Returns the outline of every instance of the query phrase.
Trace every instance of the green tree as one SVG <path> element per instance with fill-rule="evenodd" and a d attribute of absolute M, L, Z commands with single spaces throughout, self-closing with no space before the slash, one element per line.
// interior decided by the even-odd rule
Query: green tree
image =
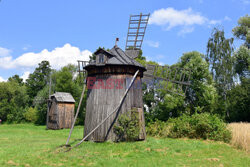
<path fill-rule="evenodd" d="M 57 79 L 56 80 L 55 91 L 60 92 L 66 92 L 71 93 L 74 98 L 76 102 L 75 107 L 75 109 L 77 109 L 81 94 L 83 86 L 81 81 L 79 80 L 82 79 L 77 74 L 77 67 L 69 64 L 69 65 L 66 66 L 61 68 L 61 70 L 57 71 L 54 75 L 53 77 Z M 82 124 L 84 123 L 85 109 L 87 96 L 86 91 L 82 102 L 82 103 L 80 112 L 78 117 L 77 124 Z"/>
<path fill-rule="evenodd" d="M 189 70 L 191 70 L 190 80 L 191 84 L 192 85 L 188 87 L 186 94 L 185 103 L 187 104 L 185 110 L 187 111 L 189 110 L 191 114 L 195 112 L 207 112 L 214 113 L 216 109 L 216 104 L 218 97 L 216 90 L 213 83 L 211 74 L 209 72 L 209 65 L 204 59 L 204 55 L 196 51 L 185 53 L 184 53 L 180 60 L 180 61 L 177 65 L 181 68 Z"/>
<path fill-rule="evenodd" d="M 19 75 L 15 75 L 13 76 L 8 78 L 8 81 L 12 82 L 11 81 L 17 82 L 20 86 L 24 85 L 23 79 L 22 78 L 21 79 Z"/>
<path fill-rule="evenodd" d="M 221 98 L 220 101 L 221 104 L 224 104 L 224 110 L 227 110 L 227 91 L 231 89 L 234 85 L 234 71 L 233 67 L 234 65 L 234 61 L 232 56 L 233 50 L 234 52 L 233 45 L 233 38 L 227 39 L 225 38 L 224 34 L 224 30 L 220 30 L 216 28 L 213 29 L 212 35 L 209 39 L 207 45 L 207 50 L 206 59 L 210 66 L 211 72 L 211 73 L 216 84 L 216 87 Z M 227 111 L 227 116 L 229 116 L 229 114 Z"/>
<path fill-rule="evenodd" d="M 36 96 L 38 92 L 44 88 L 49 80 L 49 75 L 51 71 L 51 69 L 50 65 L 48 61 L 42 61 L 42 62 L 38 64 L 38 66 L 32 74 L 30 74 L 26 82 L 27 92 L 31 100 L 30 99 L 30 104 L 35 96 Z"/>
<path fill-rule="evenodd" d="M 246 122 L 250 122 L 250 107 L 249 109 L 250 103 L 250 79 L 243 78 L 241 84 L 238 85 L 234 88 L 230 90 L 228 94 L 229 108 L 230 115 L 228 119 L 227 120 L 231 122 L 239 122 L 241 121 Z"/>
<path fill-rule="evenodd" d="M 235 52 L 234 56 L 235 60 L 235 71 L 240 77 L 242 81 L 242 78 L 249 78 L 250 76 L 250 49 L 243 45 Z"/>
<path fill-rule="evenodd" d="M 37 109 L 37 118 L 35 122 L 37 124 L 42 125 L 46 124 L 47 107 L 48 107 L 47 101 L 49 97 L 49 87 L 47 84 L 42 90 L 38 91 L 37 95 L 35 99 L 36 99 L 34 104 L 36 109 Z"/>
<path fill-rule="evenodd" d="M 2 121 L 15 122 L 20 122 L 24 121 L 24 114 L 27 103 L 28 97 L 26 93 L 26 89 L 25 86 L 20 86 L 17 82 L 13 81 L 10 81 L 6 82 L 1 82 L 0 85 L 0 119 L 4 120 Z"/>
<path fill-rule="evenodd" d="M 238 21 L 238 26 L 237 26 L 232 30 L 235 37 L 237 37 L 237 38 L 245 41 L 245 44 L 249 49 L 250 45 L 250 16 L 246 15 L 247 16 L 242 17 L 241 16 L 239 20 Z"/>

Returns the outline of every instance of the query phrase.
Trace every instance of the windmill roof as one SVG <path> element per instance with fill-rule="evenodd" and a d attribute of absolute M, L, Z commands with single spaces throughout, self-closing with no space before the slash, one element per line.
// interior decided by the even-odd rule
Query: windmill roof
<path fill-rule="evenodd" d="M 70 93 L 64 92 L 57 92 L 50 96 L 51 98 L 54 97 L 55 98 L 57 102 L 62 102 L 75 103 L 75 101 L 73 97 Z"/>
<path fill-rule="evenodd" d="M 145 69 L 145 67 L 143 66 L 135 60 L 129 56 L 121 49 L 117 46 L 115 46 L 109 51 L 107 51 L 101 48 L 100 48 L 93 54 L 99 54 L 100 52 L 105 53 L 109 57 L 106 63 L 104 64 L 102 64 L 90 63 L 89 66 L 94 65 L 100 66 L 107 65 L 130 65 L 139 67 Z"/>

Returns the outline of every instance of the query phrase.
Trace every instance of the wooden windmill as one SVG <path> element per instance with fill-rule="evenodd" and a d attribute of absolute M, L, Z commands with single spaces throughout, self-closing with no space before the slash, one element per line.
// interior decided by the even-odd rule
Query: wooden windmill
<path fill-rule="evenodd" d="M 149 17 L 149 14 L 145 15 L 141 14 L 139 15 L 131 15 L 130 17 L 125 52 L 116 45 L 109 51 L 100 48 L 94 53 L 96 56 L 96 60 L 91 62 L 78 61 L 79 75 L 84 77 L 85 82 L 83 88 L 82 94 L 75 118 L 66 143 L 67 146 L 74 127 L 75 121 L 79 112 L 81 103 L 86 86 L 88 87 L 86 111 L 84 137 L 75 147 L 81 144 L 85 140 L 99 141 L 112 140 L 114 141 L 116 137 L 112 130 L 112 128 L 120 113 L 124 113 L 136 107 L 141 119 L 141 132 L 137 139 L 143 140 L 146 137 L 143 111 L 142 90 L 140 89 L 130 89 L 134 83 L 141 84 L 141 79 L 143 76 L 143 72 L 147 70 L 141 64 L 134 60 L 138 55 L 141 48 L 147 25 Z M 108 88 L 107 85 L 111 78 L 111 82 L 115 82 L 117 89 Z M 93 88 L 98 84 L 100 88 Z M 92 89 L 88 88 L 92 85 Z M 102 88 L 103 85 L 107 87 Z"/>
<path fill-rule="evenodd" d="M 179 90 L 184 89 L 182 88 L 190 85 L 189 81 L 190 75 L 187 70 L 179 69 L 174 70 L 168 67 L 148 65 L 146 68 L 136 61 L 135 59 L 138 55 L 141 48 L 150 14 L 141 14 L 139 15 L 131 15 L 130 17 L 127 37 L 125 51 L 124 51 L 116 45 L 110 50 L 105 50 L 100 48 L 94 53 L 96 56 L 96 60 L 90 62 L 78 61 L 79 74 L 85 81 L 83 85 L 83 90 L 73 124 L 72 126 L 66 143 L 67 147 L 74 127 L 75 122 L 79 112 L 82 100 L 86 87 L 88 87 L 87 96 L 86 117 L 85 115 L 84 138 L 77 144 L 69 149 L 79 146 L 83 141 L 88 140 L 101 142 L 103 141 L 110 140 L 114 141 L 116 138 L 115 134 L 112 132 L 112 128 L 120 113 L 125 113 L 135 107 L 141 117 L 141 124 L 140 131 L 142 132 L 138 139 L 143 140 L 146 138 L 143 107 L 142 92 L 142 82 L 149 80 L 155 82 L 162 80 L 167 81 L 167 84 L 171 85 L 178 84 L 173 90 L 168 89 L 169 91 L 173 91 L 182 95 Z M 136 83 L 140 89 L 131 88 L 134 83 Z M 159 70 L 162 74 L 157 74 Z"/>

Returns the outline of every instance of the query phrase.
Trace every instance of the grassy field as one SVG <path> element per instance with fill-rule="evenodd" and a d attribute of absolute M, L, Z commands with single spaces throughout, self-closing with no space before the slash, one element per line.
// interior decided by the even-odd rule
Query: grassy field
<path fill-rule="evenodd" d="M 147 141 L 140 142 L 120 143 L 113 143 L 109 142 L 101 143 L 86 142 L 69 152 L 61 152 L 58 147 L 66 142 L 67 137 L 69 130 L 59 130 L 55 131 L 51 130 L 45 130 L 45 126 L 36 126 L 28 124 L 23 124 L 19 125 L 0 125 L 0 166 L 55 166 L 138 166 L 219 166 L 239 166 L 241 167 L 250 165 L 250 154 L 244 151 L 238 150 L 226 144 L 217 142 L 197 140 L 181 139 L 160 139 L 148 137 Z M 83 132 L 83 127 L 76 127 L 73 133 L 71 141 L 75 143 L 81 139 Z"/>
<path fill-rule="evenodd" d="M 233 145 L 237 148 L 242 149 L 246 151 L 250 152 L 250 123 L 230 123 L 229 126 L 232 131 L 232 145 Z"/>

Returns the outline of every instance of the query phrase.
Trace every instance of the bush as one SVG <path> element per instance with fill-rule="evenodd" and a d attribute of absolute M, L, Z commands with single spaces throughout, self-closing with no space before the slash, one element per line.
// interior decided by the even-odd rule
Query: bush
<path fill-rule="evenodd" d="M 157 120 L 154 122 L 148 123 L 148 126 L 146 127 L 146 131 L 148 135 L 158 137 L 168 137 L 171 125 L 166 122 L 161 121 Z"/>
<path fill-rule="evenodd" d="M 181 117 L 169 119 L 166 123 L 163 123 L 159 121 L 149 125 L 147 129 L 147 133 L 154 136 L 168 137 L 175 138 L 182 138 L 184 137 L 202 139 L 209 139 L 219 141 L 230 142 L 231 138 L 231 133 L 224 122 L 215 115 L 213 115 L 206 113 L 198 114 L 196 113 L 191 116 L 185 115 L 179 116 Z"/>
<path fill-rule="evenodd" d="M 138 140 L 139 132 L 139 125 L 138 116 L 132 111 L 130 115 L 125 114 L 125 113 L 120 115 L 118 119 L 118 121 L 114 127 L 114 133 L 118 136 L 117 141 L 133 141 Z"/>
<path fill-rule="evenodd" d="M 38 110 L 35 108 L 29 107 L 31 108 L 28 108 L 24 114 L 24 116 L 27 122 L 28 121 L 34 123 L 37 121 L 38 117 Z"/>

